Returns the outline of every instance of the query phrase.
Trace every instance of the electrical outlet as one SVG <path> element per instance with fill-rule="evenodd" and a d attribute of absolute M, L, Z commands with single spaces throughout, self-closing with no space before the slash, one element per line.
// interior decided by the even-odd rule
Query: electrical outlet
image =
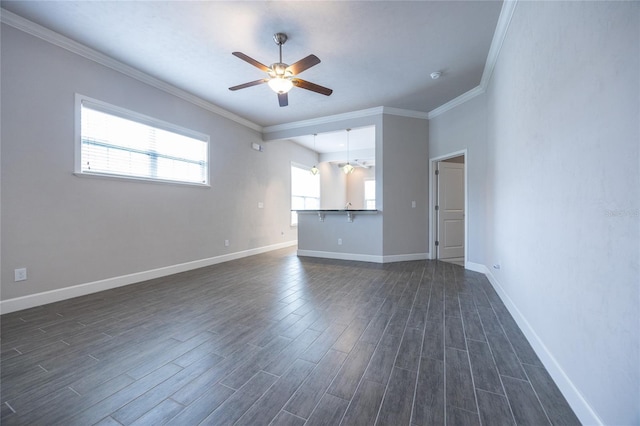
<path fill-rule="evenodd" d="M 264 203 L 262 202 L 258 202 L 258 207 L 259 209 L 263 209 L 264 207 Z"/>
<path fill-rule="evenodd" d="M 338 238 L 338 245 L 342 245 L 342 238 Z"/>
<path fill-rule="evenodd" d="M 225 247 L 229 247 L 230 243 L 229 240 L 224 240 L 224 243 Z"/>
<path fill-rule="evenodd" d="M 416 208 L 416 201 L 412 201 L 411 206 L 413 207 L 411 208 Z"/>
<path fill-rule="evenodd" d="M 25 268 L 19 268 L 14 270 L 14 280 L 15 282 L 28 280 L 27 279 L 27 269 Z"/>

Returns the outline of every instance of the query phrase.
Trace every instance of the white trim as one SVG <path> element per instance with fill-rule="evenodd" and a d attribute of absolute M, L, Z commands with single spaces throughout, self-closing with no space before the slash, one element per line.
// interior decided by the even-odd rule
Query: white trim
<path fill-rule="evenodd" d="M 285 242 L 213 257 L 174 265 L 130 274 L 58 289 L 0 301 L 0 314 L 8 313 L 51 303 L 89 294 L 140 282 L 217 264 L 288 247 L 297 245 L 297 240 Z"/>
<path fill-rule="evenodd" d="M 119 72 L 184 100 L 204 109 L 259 132 L 263 131 L 262 127 L 246 119 L 228 111 L 203 99 L 149 75 L 62 35 L 30 21 L 3 8 L 0 11 L 0 21 L 17 29 L 90 60 Z"/>
<path fill-rule="evenodd" d="M 383 255 L 383 263 L 389 263 L 406 261 L 429 260 L 430 258 L 430 253 L 411 253 L 413 254 L 389 255 Z"/>
<path fill-rule="evenodd" d="M 373 255 L 359 254 L 347 253 L 331 252 L 311 250 L 301 250 L 297 250 L 297 255 L 301 256 L 322 258 L 342 260 L 358 261 L 378 263 L 383 263 L 383 256 Z"/>
<path fill-rule="evenodd" d="M 463 104 L 481 94 L 485 92 L 485 89 L 480 86 L 476 86 L 476 87 L 451 100 L 450 101 L 431 111 L 427 115 L 429 119 L 431 119 L 436 117 L 462 104 Z"/>
<path fill-rule="evenodd" d="M 428 119 L 428 114 L 424 112 L 395 108 L 381 106 L 362 110 L 321 117 L 312 119 L 280 124 L 262 128 L 264 133 L 268 133 L 319 125 L 341 121 L 386 114 L 407 117 L 411 118 Z"/>
<path fill-rule="evenodd" d="M 368 109 L 333 115 L 298 121 L 294 122 L 286 123 L 265 127 L 262 129 L 264 134 L 274 132 L 299 128 L 323 124 L 331 123 L 343 120 L 347 120 L 378 115 L 383 113 L 383 107 L 376 107 Z"/>
<path fill-rule="evenodd" d="M 485 265 L 467 261 L 465 263 L 465 269 L 469 270 L 487 275 L 488 275 L 489 272 Z"/>
<path fill-rule="evenodd" d="M 389 263 L 405 261 L 427 260 L 430 259 L 430 253 L 420 253 L 396 255 L 388 255 L 384 256 L 350 253 L 333 252 L 310 250 L 299 250 L 297 252 L 297 256 L 302 256 L 322 258 L 355 261 L 359 261 L 377 263 Z"/>
<path fill-rule="evenodd" d="M 469 238 L 468 225 L 468 167 L 469 159 L 467 149 L 456 151 L 436 157 L 430 158 L 429 163 L 429 180 L 430 184 L 429 199 L 429 236 L 428 247 L 435 257 L 436 250 L 435 241 L 438 235 L 434 235 L 435 207 L 436 201 L 433 195 L 436 193 L 435 166 L 436 162 L 462 155 L 464 156 L 464 206 L 465 210 L 464 223 L 465 240 L 464 241 L 464 260 L 467 261 L 468 257 Z"/>
<path fill-rule="evenodd" d="M 464 103 L 485 92 L 492 76 L 493 71 L 497 62 L 501 48 L 505 38 L 518 0 L 504 0 L 490 48 L 488 53 L 480 83 L 478 86 L 438 107 L 428 113 L 428 118 L 431 119 Z"/>
<path fill-rule="evenodd" d="M 564 371 L 561 366 L 537 334 L 513 301 L 488 268 L 484 265 L 479 265 L 484 267 L 487 278 L 520 328 L 545 367 L 577 416 L 583 424 L 592 424 L 603 425 L 604 423 L 599 417 L 574 384 Z"/>
<path fill-rule="evenodd" d="M 488 54 L 480 84 L 483 92 L 486 90 L 493 73 L 496 64 L 512 18 L 518 0 L 505 0 L 503 3 L 500 15 L 496 27 L 490 48 Z"/>
<path fill-rule="evenodd" d="M 428 113 L 418 111 L 402 109 L 390 107 L 383 107 L 383 114 L 399 116 L 411 118 L 428 119 Z"/>

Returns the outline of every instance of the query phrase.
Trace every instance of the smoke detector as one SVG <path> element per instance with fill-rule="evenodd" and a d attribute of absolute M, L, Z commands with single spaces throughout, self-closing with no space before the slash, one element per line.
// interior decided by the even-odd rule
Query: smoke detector
<path fill-rule="evenodd" d="M 435 71 L 437 72 L 432 72 L 430 75 L 431 78 L 435 80 L 436 79 L 437 79 L 441 76 L 441 72 L 439 71 Z"/>

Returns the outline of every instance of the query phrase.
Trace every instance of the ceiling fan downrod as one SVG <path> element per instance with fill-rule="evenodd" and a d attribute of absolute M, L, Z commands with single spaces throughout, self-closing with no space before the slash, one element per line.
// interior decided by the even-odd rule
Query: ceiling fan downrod
<path fill-rule="evenodd" d="M 282 57 L 282 45 L 286 42 L 288 38 L 286 34 L 284 33 L 275 33 L 273 36 L 274 41 L 279 47 L 279 62 L 283 64 Z"/>

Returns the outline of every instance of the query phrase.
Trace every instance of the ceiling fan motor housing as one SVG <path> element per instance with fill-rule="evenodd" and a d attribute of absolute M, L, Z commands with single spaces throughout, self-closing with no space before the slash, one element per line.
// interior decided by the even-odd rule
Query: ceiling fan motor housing
<path fill-rule="evenodd" d="M 292 71 L 288 70 L 287 69 L 289 65 L 284 63 L 274 63 L 270 66 L 271 70 L 268 74 L 272 77 L 281 77 L 288 78 L 293 76 Z"/>

